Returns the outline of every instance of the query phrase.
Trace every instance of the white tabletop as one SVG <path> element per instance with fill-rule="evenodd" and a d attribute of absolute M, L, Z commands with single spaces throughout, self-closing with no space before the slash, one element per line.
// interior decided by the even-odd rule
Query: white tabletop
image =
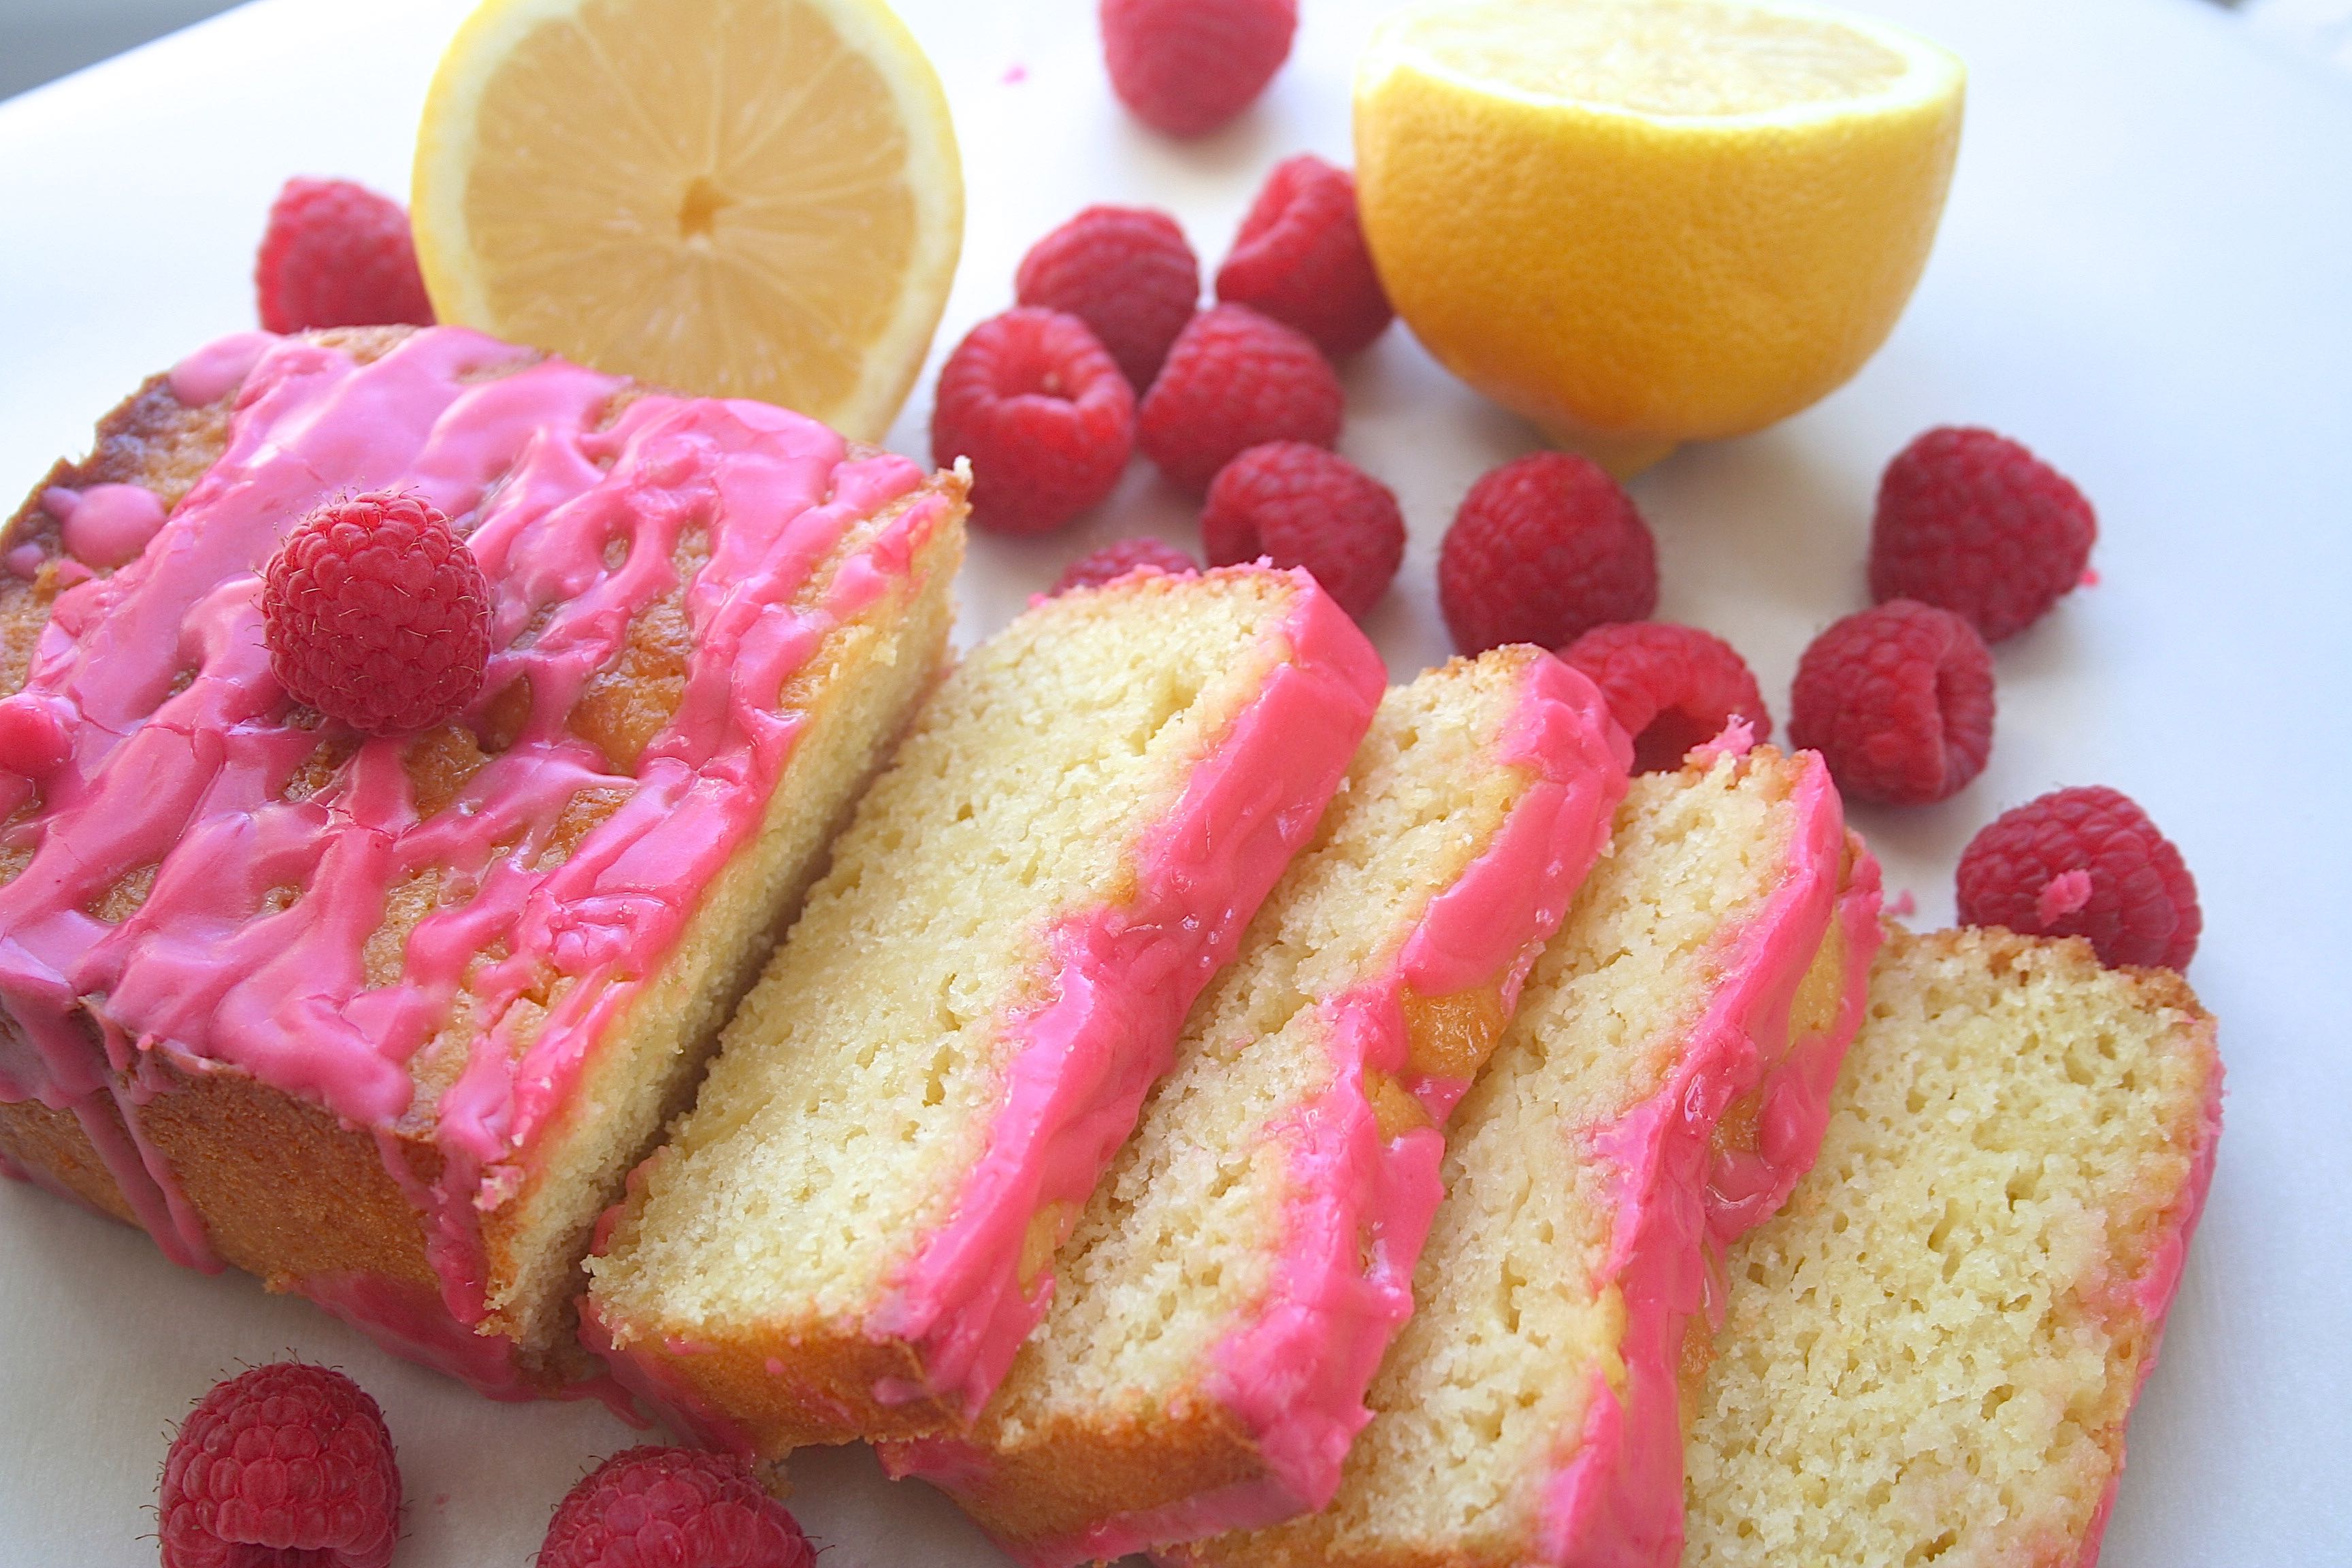
<path fill-rule="evenodd" d="M 2073 476 L 2099 509 L 2098 585 L 1999 650 L 2000 720 L 1988 773 L 1944 805 L 1854 814 L 1925 926 L 1949 919 L 1956 853 L 1997 811 L 2062 784 L 2109 783 L 2136 796 L 2182 847 L 2200 881 L 2207 929 L 2189 978 L 2222 1021 L 2231 1093 L 2217 1177 L 2157 1374 L 2139 1409 L 2105 1561 L 2114 1568 L 2341 1563 L 2352 1558 L 2352 1036 L 2339 1010 L 2352 731 L 2341 716 L 2352 645 L 2352 89 L 2317 66 L 2265 49 L 2226 13 L 2194 0 L 1881 0 L 1869 5 L 1955 47 L 1972 73 L 1959 167 L 1935 258 L 1893 341 L 1847 389 L 1769 433 L 1679 454 L 1631 487 L 1660 538 L 1664 616 L 1711 626 L 1748 655 L 1780 720 L 1796 656 L 1818 627 L 1864 603 L 1861 556 L 1878 469 L 1908 437 L 1934 423 L 1983 422 L 2023 439 Z M 290 173 L 345 174 L 401 192 L 424 83 L 466 0 L 266 0 L 0 108 L 0 490 L 31 485 L 130 385 L 208 338 L 251 325 L 250 264 L 268 200 Z M 144 1239 L 13 1183 L 0 1191 L 0 1563 L 147 1564 L 163 1432 L 220 1374 L 291 1352 L 344 1366 L 383 1403 L 411 1499 L 402 1568 L 527 1563 L 554 1502 L 592 1459 L 637 1436 L 593 1405 L 496 1406 L 385 1356 L 304 1303 L 169 1268 Z M 1008 300 L 1014 261 L 1032 239 L 1089 200 L 1165 205 L 1213 268 L 1265 169 L 1301 147 L 1347 161 L 1349 63 L 1376 6 L 1311 0 L 1294 57 L 1259 108 L 1208 142 L 1178 147 L 1139 130 L 1108 97 L 1087 0 L 901 0 L 946 79 L 964 153 L 970 216 L 962 267 L 937 353 Z M 1477 472 L 1534 446 L 1533 433 L 1450 381 L 1400 329 L 1349 369 L 1345 450 L 1399 492 L 1413 538 L 1398 587 L 1368 622 L 1400 679 L 1446 654 L 1431 569 L 1451 509 Z M 936 1493 L 884 1482 L 861 1449 L 796 1460 L 794 1506 L 838 1568 L 1000 1561 Z M 1070 536 L 1024 544 L 979 540 L 963 586 L 963 636 L 986 632 L 1092 542 L 1141 531 L 1195 543 L 1189 509 L 1139 462 L 1117 497 Z M 892 433 L 901 450 L 927 452 L 929 375 Z"/>

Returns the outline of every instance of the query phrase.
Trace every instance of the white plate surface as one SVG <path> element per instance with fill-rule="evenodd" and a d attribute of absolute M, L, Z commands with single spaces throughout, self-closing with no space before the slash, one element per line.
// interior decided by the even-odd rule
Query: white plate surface
<path fill-rule="evenodd" d="M 2231 1091 L 2217 1179 L 2157 1374 L 2139 1409 L 2105 1561 L 2116 1568 L 2352 1562 L 2352 1035 L 2341 1013 L 2352 635 L 2352 90 L 2315 66 L 2265 52 L 2227 13 L 2192 0 L 1877 0 L 1876 9 L 1954 46 L 1971 68 L 1968 129 L 1937 252 L 1899 330 L 1856 381 L 1813 410 L 1762 436 L 1681 453 L 1632 486 L 1661 543 L 1664 616 L 1711 626 L 1747 654 L 1780 718 L 1796 657 L 1818 627 L 1863 603 L 1861 554 L 1878 469 L 1912 434 L 1938 422 L 1986 423 L 2022 438 L 2075 478 L 2099 509 L 2098 585 L 1999 651 L 2000 720 L 1990 770 L 1955 800 L 1925 810 L 1854 812 L 1924 926 L 1948 920 L 1957 851 L 1997 811 L 2062 784 L 2109 783 L 2137 796 L 2182 847 L 2200 881 L 2208 930 L 2189 977 L 2221 1019 Z M 266 0 L 0 108 L 0 489 L 28 485 L 139 377 L 252 319 L 249 266 L 268 200 L 289 174 L 341 174 L 400 192 L 421 92 L 463 0 Z M 383 1403 L 412 1500 L 402 1568 L 526 1564 L 554 1502 L 591 1460 L 636 1436 L 593 1406 L 496 1406 L 385 1356 L 304 1303 L 169 1268 L 144 1239 L 14 1184 L 0 1184 L 0 1563 L 147 1564 L 163 1433 L 219 1374 L 291 1352 L 344 1365 Z M 1090 200 L 1164 205 L 1213 268 L 1264 171 L 1300 148 L 1347 161 L 1349 66 L 1378 5 L 1310 0 L 1294 58 L 1259 107 L 1209 142 L 1177 147 L 1139 130 L 1109 98 L 1086 0 L 901 0 L 946 79 L 964 151 L 970 216 L 962 268 L 936 354 L 1009 299 L 1013 264 L 1032 239 Z M 1399 329 L 1348 369 L 1347 452 L 1398 491 L 1413 536 L 1402 576 L 1369 624 L 1400 679 L 1444 656 L 1432 565 L 1453 505 L 1479 471 L 1535 447 L 1533 433 L 1455 384 Z M 796 1507 L 838 1568 L 1000 1562 L 936 1493 L 887 1483 L 856 1449 L 799 1462 Z M 1195 543 L 1189 507 L 1139 463 L 1115 499 L 1071 535 L 1029 544 L 978 540 L 962 586 L 964 639 L 989 631 L 1093 542 L 1140 531 Z M 891 435 L 910 454 L 927 450 L 929 374 Z"/>

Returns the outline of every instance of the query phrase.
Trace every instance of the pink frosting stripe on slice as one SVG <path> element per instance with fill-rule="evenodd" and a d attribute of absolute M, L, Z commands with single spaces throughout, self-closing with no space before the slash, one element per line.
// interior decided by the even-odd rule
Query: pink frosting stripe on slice
<path fill-rule="evenodd" d="M 1530 779 L 1487 845 L 1427 906 L 1380 973 L 1316 1008 L 1333 1072 L 1330 1086 L 1269 1130 L 1287 1148 L 1291 1192 L 1275 1278 L 1265 1297 L 1210 1351 L 1201 1396 L 1224 1408 L 1256 1442 L 1265 1474 L 1156 1508 L 1113 1515 L 1067 1536 L 1000 1544 L 1027 1568 L 1061 1568 L 1234 1530 L 1261 1527 L 1329 1502 L 1351 1440 L 1370 1417 L 1362 1397 L 1383 1353 L 1412 1309 L 1412 1276 L 1441 1194 L 1442 1135 L 1432 1126 L 1384 1140 L 1366 1092 L 1365 1072 L 1405 1073 L 1410 1043 L 1402 1000 L 1407 988 L 1429 996 L 1492 985 L 1507 1008 L 1606 840 L 1632 756 L 1597 688 L 1549 656 L 1532 664 L 1494 749 L 1495 765 L 1523 770 Z M 987 1453 L 951 1440 L 891 1446 L 892 1472 L 943 1479 L 989 1465 Z M 1417 1092 L 1433 1121 L 1442 1121 L 1463 1090 L 1456 1080 L 1428 1079 Z"/>
<path fill-rule="evenodd" d="M 1608 1172 L 1616 1216 L 1597 1288 L 1616 1287 L 1624 1300 L 1622 1387 L 1596 1375 L 1593 1399 L 1573 1451 L 1544 1482 L 1536 1559 L 1597 1568 L 1672 1568 L 1682 1550 L 1684 1506 L 1682 1446 L 1676 1373 L 1686 1320 L 1705 1305 L 1716 1230 L 1742 1228 L 1769 1214 L 1712 1205 L 1707 1191 L 1717 1167 L 1713 1134 L 1733 1100 L 1757 1090 L 1783 1121 L 1770 1143 L 1787 1168 L 1773 1172 L 1767 1185 L 1786 1192 L 1811 1163 L 1826 1124 L 1827 1095 L 1811 1090 L 1813 1079 L 1833 1076 L 1858 1023 L 1877 936 L 1877 866 L 1859 846 L 1848 887 L 1839 889 L 1840 855 L 1848 844 L 1840 801 L 1817 755 L 1801 752 L 1792 760 L 1806 770 L 1794 796 L 1796 824 L 1781 882 L 1754 916 L 1722 939 L 1721 979 L 1664 1086 L 1618 1121 L 1580 1134 Z M 1790 1015 L 1802 977 L 1832 923 L 1849 943 L 1836 1021 L 1822 1035 L 1790 1044 Z"/>
<path fill-rule="evenodd" d="M 1032 1216 L 1060 1204 L 1074 1216 L 1133 1125 L 1150 1085 L 1167 1069 L 1185 1012 L 1208 979 L 1230 959 L 1242 931 L 1294 853 L 1310 836 L 1367 728 L 1386 680 L 1382 666 L 1360 630 L 1302 572 L 1291 571 L 1297 606 L 1269 633 L 1286 649 L 1264 687 L 1200 763 L 1172 814 L 1145 832 L 1137 848 L 1134 897 L 1064 917 L 1048 935 L 1049 999 L 1006 1023 L 1012 1047 L 1005 1098 L 947 1224 L 921 1242 L 864 1325 L 869 1338 L 912 1345 L 925 1372 L 919 1386 L 891 1379 L 875 1391 L 885 1404 L 944 1395 L 975 1416 L 1050 1300 L 1050 1271 L 1025 1289 L 1016 1274 Z"/>

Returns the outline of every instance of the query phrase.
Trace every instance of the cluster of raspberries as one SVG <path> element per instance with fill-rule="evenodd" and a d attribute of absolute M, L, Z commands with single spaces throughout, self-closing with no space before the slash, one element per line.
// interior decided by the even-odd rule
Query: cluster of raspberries
<path fill-rule="evenodd" d="M 1867 566 L 1874 605 L 1835 622 L 1804 651 L 1791 688 L 1790 740 L 1820 752 L 1846 797 L 1885 805 L 1947 800 L 1983 772 L 1990 752 L 1996 704 L 1991 644 L 2029 626 L 2086 577 L 2096 520 L 2078 489 L 2020 444 L 1984 429 L 1936 428 L 1916 438 L 1888 465 L 1879 490 Z M 1517 640 L 1550 646 L 1597 682 L 1645 772 L 1677 767 L 1691 750 L 1738 723 L 1748 741 L 1768 737 L 1771 726 L 1752 672 L 1730 646 L 1699 629 L 1648 621 L 1658 597 L 1654 542 L 1629 496 L 1593 463 L 1548 452 L 1507 464 L 1478 479 L 1463 502 L 1439 557 L 1439 600 L 1457 647 L 1467 652 Z M 2008 813 L 1970 844 L 1958 874 L 1961 919 L 2041 934 L 2084 935 L 2111 964 L 2186 964 L 2200 929 L 2195 888 L 2178 850 L 2130 800 L 2109 789 L 2063 789 Z"/>
<path fill-rule="evenodd" d="M 345 1374 L 325 1367 L 289 1362 L 257 1367 L 215 1385 L 188 1416 L 169 1447 L 160 1484 L 158 1511 L 162 1568 L 214 1568 L 298 1563 L 315 1568 L 386 1568 L 401 1529 L 402 1483 L 388 1429 L 377 1403 Z M 738 1456 L 640 1446 L 606 1459 L 575 1485 L 555 1510 L 536 1560 L 541 1568 L 636 1568 L 656 1563 L 692 1563 L 698 1568 L 813 1568 L 816 1552 L 790 1511 L 761 1489 L 748 1462 Z"/>
<path fill-rule="evenodd" d="M 972 461 L 972 522 L 1003 534 L 1034 535 L 1057 530 L 1106 500 L 1139 448 L 1176 487 L 1205 497 L 1202 538 L 1212 565 L 1259 559 L 1308 569 L 1349 613 L 1363 616 L 1386 590 L 1402 558 L 1405 526 L 1393 493 L 1332 449 L 1343 420 L 1343 394 L 1332 363 L 1363 350 L 1393 318 L 1362 237 L 1351 174 L 1309 154 L 1278 163 L 1255 198 L 1213 280 L 1215 303 L 1200 309 L 1201 265 L 1174 218 L 1155 209 L 1089 206 L 1032 247 L 1015 273 L 1017 306 L 974 327 L 946 359 L 937 386 L 930 435 L 937 462 Z M 1093 584 L 1132 569 L 1192 570 L 1192 561 L 1164 543 L 1123 541 L 1072 567 L 1071 581 Z"/>

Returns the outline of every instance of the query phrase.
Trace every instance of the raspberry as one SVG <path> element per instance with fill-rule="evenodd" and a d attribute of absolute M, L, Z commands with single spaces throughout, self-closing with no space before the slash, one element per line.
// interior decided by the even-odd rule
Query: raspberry
<path fill-rule="evenodd" d="M 285 1362 L 258 1367 L 216 1384 L 196 1405 L 171 1443 L 163 1464 L 159 1507 L 162 1568 L 259 1568 L 295 1562 L 319 1568 L 382 1568 L 391 1561 L 398 1533 L 402 1486 L 391 1440 L 377 1404 L 345 1375 L 325 1367 Z"/>
<path fill-rule="evenodd" d="M 295 526 L 268 566 L 261 598 L 266 640 L 278 680 L 297 700 L 366 733 L 385 734 L 430 729 L 460 712 L 480 689 L 487 666 L 490 624 L 490 590 L 470 550 L 430 501 L 404 492 L 369 492 L 323 503 Z"/>
<path fill-rule="evenodd" d="M 1218 300 L 1249 306 L 1308 335 L 1333 359 L 1353 354 L 1370 344 L 1387 326 L 1394 315 L 1364 243 L 1351 174 L 1308 153 L 1277 163 L 1253 204 L 1214 280 Z"/>
<path fill-rule="evenodd" d="M 288 332 L 320 328 L 385 324 L 433 325 L 436 318 L 416 262 L 407 212 L 400 205 L 351 181 L 297 178 L 287 181 L 270 208 L 254 273 L 260 322 L 268 331 Z"/>
<path fill-rule="evenodd" d="M 1958 919 L 1970 925 L 2000 925 L 2026 934 L 2086 936 L 2107 965 L 2158 965 L 2183 970 L 2193 956 L 2202 923 L 2194 881 L 2179 850 L 2130 798 L 2109 787 L 2063 788 L 2004 813 L 1970 840 L 1957 872 Z"/>
<path fill-rule="evenodd" d="M 1071 564 L 1046 594 L 1049 597 L 1075 588 L 1101 586 L 1139 570 L 1181 576 L 1196 574 L 1200 568 L 1191 556 L 1154 536 L 1137 536 L 1108 543 Z"/>
<path fill-rule="evenodd" d="M 2083 580 L 2097 530 L 2092 507 L 2074 485 L 2022 446 L 1983 428 L 1941 427 L 1922 434 L 1891 461 L 1881 480 L 1873 529 L 1868 581 L 1875 602 L 1905 596 L 1965 616 L 1989 643 L 2002 640 L 2033 623 Z"/>
<path fill-rule="evenodd" d="M 1772 724 L 1753 674 L 1732 646 L 1702 629 L 1668 623 L 1645 621 L 1594 626 L 1560 651 L 1561 658 L 1591 678 L 1605 696 L 1612 714 L 1633 740 L 1636 773 L 1678 770 L 1690 750 L 1717 737 L 1734 718 L 1748 721 L 1753 742 L 1769 738 Z"/>
<path fill-rule="evenodd" d="M 1248 447 L 1275 441 L 1298 441 L 1327 447 L 1338 437 L 1344 402 L 1337 376 L 1310 339 L 1244 306 L 1222 304 L 1196 315 L 1172 345 L 1165 365 L 1138 410 L 1138 443 L 1173 482 L 1198 492 L 1232 459 Z"/>
<path fill-rule="evenodd" d="M 1133 394 L 1119 366 L 1079 317 L 1054 310 L 1018 307 L 977 324 L 950 354 L 939 375 L 931 428 L 934 459 L 944 467 L 961 455 L 972 461 L 971 521 L 976 525 L 1010 535 L 1037 535 L 1061 527 L 1104 499 L 1116 487 L 1134 446 L 1136 416 Z"/>
<path fill-rule="evenodd" d="M 1169 135 L 1189 138 L 1205 134 L 1226 123 L 1255 100 L 1288 55 L 1297 23 L 1297 0 L 1100 0 L 1098 14 L 1107 66 L 1115 92 L 1139 118 Z"/>
<path fill-rule="evenodd" d="M 816 1555 L 792 1513 L 761 1489 L 747 1460 L 738 1456 L 650 1446 L 629 1448 L 605 1460 L 573 1487 L 557 1508 L 537 1558 L 538 1568 L 651 1568 L 673 1563 L 681 1568 L 811 1568 Z"/>
<path fill-rule="evenodd" d="M 1213 566 L 1270 558 L 1277 567 L 1305 566 L 1343 610 L 1360 620 L 1386 592 L 1401 563 L 1407 536 L 1394 493 L 1345 458 L 1317 446 L 1286 440 L 1249 447 L 1219 471 L 1210 488 L 1201 524 L 1204 552 Z"/>
<path fill-rule="evenodd" d="M 1600 467 L 1580 456 L 1545 451 L 1507 463 L 1480 477 L 1465 496 L 1442 546 L 1438 572 L 1441 607 L 1458 650 L 1469 655 L 1512 641 L 1561 647 L 1598 624 L 1647 619 L 1656 605 L 1657 588 L 1654 540 L 1629 497 Z"/>
<path fill-rule="evenodd" d="M 1169 347 L 1192 316 L 1200 292 L 1199 263 L 1172 216 L 1154 209 L 1097 205 L 1087 208 L 1031 247 L 1015 274 L 1018 303 L 1068 312 L 1086 321 L 1120 366 L 1138 396 L 1149 387 L 1164 362 Z"/>
<path fill-rule="evenodd" d="M 1843 793 L 1858 800 L 1905 805 L 1941 801 L 1957 792 L 1981 772 L 1990 752 L 1994 718 L 1994 681 L 1990 652 L 1972 626 L 1957 614 L 1910 600 L 1897 599 L 1839 620 L 1819 636 L 1801 657 L 1792 689 L 1790 732 L 1793 743 L 1820 751 Z"/>

